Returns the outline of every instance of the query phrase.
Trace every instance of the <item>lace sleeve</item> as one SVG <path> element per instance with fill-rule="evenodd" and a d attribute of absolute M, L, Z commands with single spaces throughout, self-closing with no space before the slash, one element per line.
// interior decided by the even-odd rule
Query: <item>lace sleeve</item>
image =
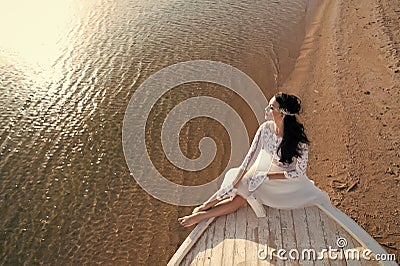
<path fill-rule="evenodd" d="M 262 124 L 258 129 L 255 135 L 249 150 L 242 163 L 240 167 L 241 170 L 245 171 L 251 167 L 257 158 L 258 155 L 262 147 L 262 135 L 265 124 Z"/>
<path fill-rule="evenodd" d="M 294 169 L 290 171 L 284 171 L 284 174 L 286 178 L 290 179 L 297 178 L 301 176 L 306 175 L 306 171 L 308 159 L 308 145 L 304 143 L 301 143 L 301 149 L 302 155 L 296 159 L 296 162 L 295 169 Z"/>
<path fill-rule="evenodd" d="M 237 190 L 234 186 L 238 179 L 243 173 L 246 170 L 254 163 L 262 147 L 262 137 L 264 125 L 263 123 L 258 129 L 255 135 L 249 150 L 244 160 L 239 168 L 239 172 L 237 177 L 236 178 L 233 182 L 233 183 L 226 186 L 217 191 L 217 193 L 213 195 L 214 196 L 208 200 L 210 201 L 215 196 L 216 199 L 220 200 L 226 197 L 227 196 L 229 196 L 230 200 L 231 200 L 235 197 Z"/>

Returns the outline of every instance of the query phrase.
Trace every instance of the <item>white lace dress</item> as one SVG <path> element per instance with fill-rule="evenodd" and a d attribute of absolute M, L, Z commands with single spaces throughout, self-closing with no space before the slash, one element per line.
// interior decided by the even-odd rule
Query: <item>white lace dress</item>
<path fill-rule="evenodd" d="M 232 200 L 237 194 L 247 199 L 251 195 L 264 204 L 275 208 L 288 209 L 299 208 L 314 205 L 323 201 L 329 201 L 329 196 L 323 191 L 318 188 L 314 184 L 306 175 L 306 170 L 308 158 L 308 145 L 303 143 L 299 144 L 303 155 L 298 158 L 293 158 L 293 162 L 289 165 L 285 165 L 279 162 L 279 154 L 277 154 L 277 149 L 282 139 L 275 134 L 273 121 L 266 121 L 258 129 L 251 146 L 242 164 L 239 168 L 233 168 L 228 171 L 220 188 L 209 200 L 216 199 L 223 199 L 228 197 Z M 270 180 L 266 179 L 266 174 L 270 172 L 280 171 L 284 172 L 285 179 Z M 237 185 L 236 177 L 240 169 L 247 171 Z"/>

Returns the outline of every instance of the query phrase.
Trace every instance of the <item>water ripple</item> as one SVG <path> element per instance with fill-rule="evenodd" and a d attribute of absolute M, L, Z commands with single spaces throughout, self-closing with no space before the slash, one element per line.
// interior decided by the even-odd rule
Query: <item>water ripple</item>
<path fill-rule="evenodd" d="M 139 85 L 152 74 L 164 67 L 182 61 L 201 59 L 221 61 L 237 67 L 252 77 L 268 96 L 287 75 L 296 58 L 303 37 L 306 0 L 288 1 L 198 1 L 168 0 L 156 1 L 65 1 L 63 9 L 43 9 L 44 0 L 36 11 L 39 18 L 50 12 L 55 24 L 62 25 L 54 42 L 47 43 L 52 56 L 32 57 L 0 45 L 0 158 L 0 225 L 1 231 L 0 264 L 81 264 L 97 262 L 108 264 L 152 265 L 165 264 L 188 233 L 187 229 L 181 229 L 175 221 L 186 209 L 164 204 L 145 193 L 131 177 L 123 155 L 121 139 L 123 115 L 130 98 Z M 159 154 L 157 128 L 163 115 L 181 101 L 195 95 L 211 95 L 234 105 L 240 104 L 233 94 L 211 84 L 190 84 L 166 94 L 154 110 L 148 136 L 154 158 L 160 161 L 160 171 L 167 169 L 173 182 L 191 184 L 193 177 L 176 169 L 171 169 L 164 155 Z M 187 133 L 195 139 L 200 129 L 211 128 L 212 123 L 205 121 L 188 126 Z M 223 165 L 222 160 L 217 167 L 195 177 L 206 182 L 220 171 Z M 197 155 L 187 144 L 182 151 Z M 0 30 L 0 35 L 9 37 L 3 26 Z M 27 41 L 23 50 L 29 51 L 31 43 Z M 22 23 L 16 19 L 6 24 Z M 44 50 L 39 44 L 36 51 Z"/>

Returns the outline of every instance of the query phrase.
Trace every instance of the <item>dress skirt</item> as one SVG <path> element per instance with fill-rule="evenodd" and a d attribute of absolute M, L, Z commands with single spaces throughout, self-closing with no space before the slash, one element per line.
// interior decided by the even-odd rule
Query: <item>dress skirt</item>
<path fill-rule="evenodd" d="M 254 173 L 251 167 L 248 171 L 235 186 L 237 189 L 236 193 L 246 199 L 251 195 L 263 204 L 274 208 L 285 209 L 292 209 L 310 206 L 326 201 L 330 201 L 328 194 L 314 185 L 314 182 L 304 175 L 296 178 L 288 179 L 269 180 L 265 179 L 254 191 L 249 191 L 249 186 L 250 178 Z M 234 179 L 240 168 L 232 168 L 225 175 L 224 183 Z M 282 168 L 272 163 L 270 170 L 271 172 L 280 171 L 285 171 Z"/>

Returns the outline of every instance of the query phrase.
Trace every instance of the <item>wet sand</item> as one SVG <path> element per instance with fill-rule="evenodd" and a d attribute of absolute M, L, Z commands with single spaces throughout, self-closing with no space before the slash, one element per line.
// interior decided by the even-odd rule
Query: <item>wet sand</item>
<path fill-rule="evenodd" d="M 325 1 L 310 26 L 294 71 L 282 86 L 281 90 L 296 93 L 302 98 L 305 111 L 301 118 L 312 141 L 308 171 L 309 178 L 314 180 L 316 185 L 328 192 L 335 205 L 356 221 L 390 253 L 396 253 L 396 258 L 400 258 L 400 210 L 398 193 L 400 188 L 400 89 L 400 60 L 399 56 L 400 44 L 399 18 L 400 14 L 400 1 L 339 1 Z"/>

